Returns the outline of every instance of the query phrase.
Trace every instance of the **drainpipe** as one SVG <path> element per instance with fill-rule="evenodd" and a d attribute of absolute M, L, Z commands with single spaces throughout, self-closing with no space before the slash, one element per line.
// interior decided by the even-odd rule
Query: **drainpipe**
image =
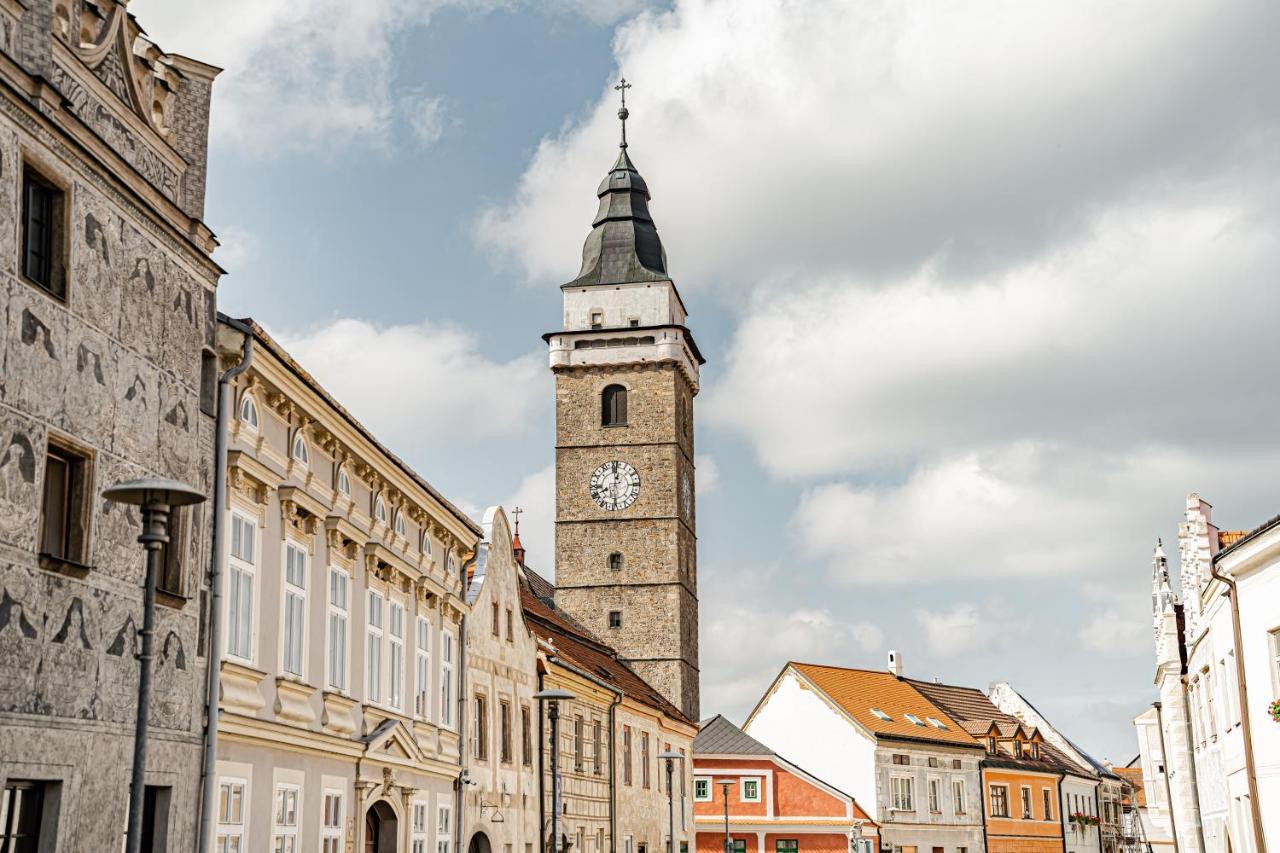
<path fill-rule="evenodd" d="M 544 788 L 545 782 L 545 775 L 543 758 L 544 752 L 544 741 L 543 737 L 545 722 L 543 712 L 543 702 L 538 702 L 538 723 L 537 738 L 538 748 L 537 752 L 538 760 L 538 786 L 539 817 L 538 824 L 539 850 L 546 851 L 550 849 L 545 843 L 545 833 L 546 817 L 545 810 L 546 800 Z M 538 670 L 538 692 L 543 692 L 544 688 L 545 672 Z"/>
<path fill-rule="evenodd" d="M 1244 666 L 1242 632 L 1238 598 L 1238 591 L 1235 580 L 1219 574 L 1212 559 L 1210 561 L 1210 572 L 1212 577 L 1224 583 L 1228 588 L 1227 597 L 1230 604 L 1235 652 L 1236 677 L 1239 685 L 1238 697 L 1241 719 L 1247 779 L 1251 800 L 1251 813 L 1255 842 L 1255 849 L 1259 851 L 1267 850 L 1260 812 L 1260 804 L 1254 758 L 1247 688 Z"/>
<path fill-rule="evenodd" d="M 610 853 L 616 853 L 616 786 L 614 769 L 615 711 L 625 696 L 621 689 L 605 682 L 565 660 L 552 656 L 551 661 L 575 673 L 581 677 L 614 694 L 615 698 L 611 703 L 608 713 L 609 727 L 609 789 L 610 793 L 609 800 Z M 673 837 L 672 844 L 674 849 L 675 842 Z"/>
<path fill-rule="evenodd" d="M 1162 751 L 1161 756 L 1164 766 L 1163 776 L 1166 789 L 1166 800 L 1170 824 L 1171 836 L 1175 851 L 1179 849 L 1178 842 L 1176 824 L 1174 817 L 1174 805 L 1172 800 L 1171 787 L 1169 779 L 1169 756 L 1164 737 L 1162 717 L 1162 703 L 1158 701 L 1152 704 L 1157 712 L 1157 726 L 1160 737 Z"/>
<path fill-rule="evenodd" d="M 1065 785 L 1068 777 L 1064 773 L 1059 775 L 1058 794 L 1058 808 L 1062 834 L 1063 853 L 1067 852 L 1067 840 L 1065 814 L 1062 806 L 1065 795 Z M 1041 751 L 1040 755 L 1044 755 Z"/>
<path fill-rule="evenodd" d="M 983 849 L 989 851 L 991 847 L 990 843 L 987 816 L 987 810 L 990 802 L 987 783 L 983 766 L 985 762 L 985 758 L 979 761 L 979 809 L 982 819 Z"/>
<path fill-rule="evenodd" d="M 216 769 L 220 666 L 222 655 L 222 569 L 226 519 L 228 431 L 233 409 L 232 381 L 249 368 L 252 362 L 253 332 L 247 325 L 230 318 L 220 316 L 216 322 L 225 324 L 244 335 L 241 361 L 219 377 L 215 433 L 214 489 L 212 505 L 213 525 L 211 545 L 209 617 L 209 643 L 206 659 L 206 714 L 198 844 L 198 853 L 208 853 L 212 838 L 212 814 L 216 791 Z"/>
<path fill-rule="evenodd" d="M 458 694 L 457 703 L 458 707 L 457 720 L 459 736 L 459 776 L 455 783 L 456 816 L 454 830 L 454 853 L 462 853 L 462 840 L 465 797 L 465 786 L 464 778 L 467 772 L 467 733 L 469 729 L 465 721 L 467 678 L 467 638 L 468 616 L 464 613 L 460 621 L 458 647 L 459 651 Z M 460 569 L 461 580 L 464 599 L 466 594 L 467 569 L 477 561 L 479 552 L 477 548 L 469 559 L 464 562 Z"/>

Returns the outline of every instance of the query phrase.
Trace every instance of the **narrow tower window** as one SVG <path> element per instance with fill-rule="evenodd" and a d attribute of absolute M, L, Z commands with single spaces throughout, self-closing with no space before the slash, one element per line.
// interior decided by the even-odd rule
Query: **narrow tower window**
<path fill-rule="evenodd" d="M 612 570 L 617 571 L 622 569 L 623 561 L 623 555 L 619 552 L 614 552 L 609 555 L 608 562 L 609 568 Z"/>
<path fill-rule="evenodd" d="M 608 426 L 627 425 L 627 391 L 622 385 L 608 385 L 604 390 L 602 396 L 602 426 Z"/>

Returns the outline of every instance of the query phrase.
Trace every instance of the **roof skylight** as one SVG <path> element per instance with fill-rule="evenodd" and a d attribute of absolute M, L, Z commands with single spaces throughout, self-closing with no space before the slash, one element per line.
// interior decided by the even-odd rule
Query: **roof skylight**
<path fill-rule="evenodd" d="M 869 709 L 875 716 L 884 721 L 889 721 L 892 719 L 890 715 L 878 708 L 873 707 Z"/>
<path fill-rule="evenodd" d="M 917 726 L 921 727 L 925 727 L 925 723 L 917 716 L 913 714 L 908 713 L 903 715 L 907 720 Z"/>
<path fill-rule="evenodd" d="M 933 717 L 926 717 L 927 722 L 934 727 L 941 730 L 947 730 L 948 728 L 944 723 L 937 719 Z"/>

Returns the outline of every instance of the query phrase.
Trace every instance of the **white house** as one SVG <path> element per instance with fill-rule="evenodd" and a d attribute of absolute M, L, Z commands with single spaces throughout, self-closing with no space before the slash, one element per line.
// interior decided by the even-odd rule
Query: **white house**
<path fill-rule="evenodd" d="M 1164 753 L 1159 724 L 1159 711 L 1153 706 L 1137 716 L 1134 721 L 1139 747 L 1138 759 L 1142 774 L 1143 802 L 1137 806 L 1138 817 L 1142 825 L 1142 835 L 1155 851 L 1174 851 Z"/>

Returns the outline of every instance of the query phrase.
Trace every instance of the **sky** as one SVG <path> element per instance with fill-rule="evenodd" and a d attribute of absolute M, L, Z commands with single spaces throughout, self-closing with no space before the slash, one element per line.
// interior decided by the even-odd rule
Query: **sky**
<path fill-rule="evenodd" d="M 706 364 L 696 405 L 702 710 L 741 722 L 787 659 L 878 669 L 896 648 L 909 675 L 983 688 L 1006 679 L 1094 756 L 1124 763 L 1137 754 L 1131 719 L 1154 700 L 1150 556 L 1157 537 L 1175 541 L 1188 492 L 1200 492 L 1224 529 L 1251 529 L 1280 511 L 1280 334 L 1280 51 L 1280 5 L 1216 0 L 1062 0 L 1031 4 L 1010 0 L 598 0 L 133 0 L 129 8 L 162 48 L 225 67 L 214 88 L 206 220 L 221 239 L 220 309 L 259 320 L 340 400 L 446 495 L 478 516 L 488 504 L 519 505 L 531 566 L 553 574 L 553 391 L 541 334 L 559 327 L 560 284 L 575 277 L 600 181 L 617 155 L 616 80 L 629 79 L 629 151 L 653 193 L 651 208 Z"/>

